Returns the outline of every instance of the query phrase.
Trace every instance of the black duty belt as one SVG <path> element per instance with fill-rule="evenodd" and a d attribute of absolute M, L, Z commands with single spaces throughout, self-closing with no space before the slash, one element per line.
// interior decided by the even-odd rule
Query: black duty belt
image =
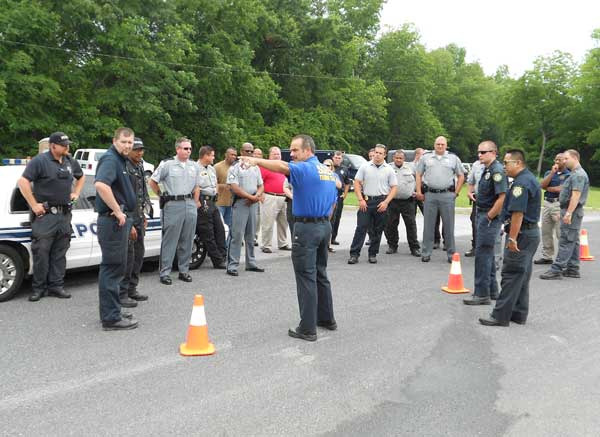
<path fill-rule="evenodd" d="M 318 223 L 330 221 L 328 217 L 304 217 L 294 216 L 294 222 L 299 223 L 297 222 L 304 223 Z"/>
<path fill-rule="evenodd" d="M 265 192 L 265 194 L 279 197 L 286 197 L 286 195 L 281 193 L 267 192 Z"/>
<path fill-rule="evenodd" d="M 544 200 L 551 203 L 557 202 L 560 200 L 557 198 L 545 198 Z"/>
<path fill-rule="evenodd" d="M 70 205 L 52 205 L 45 207 L 46 213 L 49 213 L 54 215 L 61 214 L 65 214 L 71 211 L 71 209 Z"/>
<path fill-rule="evenodd" d="M 216 201 L 217 199 L 217 195 L 202 195 L 199 197 L 203 200 Z"/>
<path fill-rule="evenodd" d="M 368 201 L 370 200 L 374 200 L 376 201 L 385 199 L 387 196 L 388 195 L 383 195 L 373 196 L 363 195 L 364 199 L 364 200 Z"/>
<path fill-rule="evenodd" d="M 168 201 L 179 201 L 187 199 L 191 199 L 193 198 L 192 194 L 185 194 L 183 195 L 170 195 L 162 196 Z"/>
<path fill-rule="evenodd" d="M 428 187 L 425 190 L 425 192 L 436 193 L 436 194 L 438 193 L 455 192 L 455 187 L 450 187 L 443 189 L 435 189 Z"/>

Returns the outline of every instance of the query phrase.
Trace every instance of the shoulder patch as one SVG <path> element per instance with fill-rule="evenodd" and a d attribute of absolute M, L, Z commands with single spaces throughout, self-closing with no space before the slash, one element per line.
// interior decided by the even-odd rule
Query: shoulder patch
<path fill-rule="evenodd" d="M 500 182 L 502 179 L 502 175 L 501 173 L 497 173 L 493 175 L 493 180 L 496 182 Z"/>
<path fill-rule="evenodd" d="M 235 175 L 234 174 L 230 174 L 229 177 L 230 180 L 234 180 L 235 179 Z"/>
<path fill-rule="evenodd" d="M 520 186 L 516 186 L 512 188 L 512 193 L 514 197 L 520 197 L 523 193 L 523 188 Z"/>

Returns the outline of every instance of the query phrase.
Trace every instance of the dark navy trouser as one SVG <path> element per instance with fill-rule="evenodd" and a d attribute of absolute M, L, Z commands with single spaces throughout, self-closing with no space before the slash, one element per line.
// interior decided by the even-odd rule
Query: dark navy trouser
<path fill-rule="evenodd" d="M 333 305 L 331 287 L 327 274 L 328 248 L 331 235 L 331 225 L 329 221 L 314 223 L 297 222 L 294 226 L 294 233 L 292 237 L 292 259 L 296 280 L 300 317 L 299 330 L 304 333 L 315 334 L 317 321 L 328 322 L 334 322 Z"/>
<path fill-rule="evenodd" d="M 358 257 L 364 244 L 367 233 L 369 233 L 370 243 L 368 251 L 369 256 L 376 256 L 379 251 L 381 238 L 385 225 L 387 217 L 387 212 L 377 212 L 378 205 L 386 198 L 384 196 L 374 198 L 370 198 L 367 202 L 367 211 L 357 211 L 357 224 L 350 250 L 350 255 Z"/>
<path fill-rule="evenodd" d="M 498 287 L 496 279 L 496 269 L 494 253 L 494 249 L 501 227 L 501 221 L 497 215 L 491 222 L 487 217 L 487 211 L 478 211 L 476 215 L 477 231 L 477 236 L 475 250 L 475 264 L 474 295 L 480 297 L 492 297 L 498 295 Z"/>

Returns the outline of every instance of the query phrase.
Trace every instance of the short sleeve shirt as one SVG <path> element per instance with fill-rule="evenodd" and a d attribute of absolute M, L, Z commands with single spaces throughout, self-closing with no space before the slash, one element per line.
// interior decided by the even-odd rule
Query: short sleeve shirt
<path fill-rule="evenodd" d="M 417 173 L 423 174 L 423 181 L 429 188 L 443 190 L 455 185 L 455 176 L 460 175 L 464 173 L 460 159 L 455 154 L 446 153 L 443 155 L 439 155 L 432 152 L 428 152 L 422 156 L 417 166 Z"/>
<path fill-rule="evenodd" d="M 191 194 L 200 183 L 200 166 L 194 161 L 188 160 L 183 162 L 175 158 L 167 160 L 161 162 L 151 177 L 156 183 L 162 183 L 165 189 L 165 194 L 172 195 L 184 195 Z"/>
<path fill-rule="evenodd" d="M 467 185 L 474 185 L 474 193 L 477 194 L 478 186 L 485 167 L 486 166 L 479 161 L 475 161 L 472 165 L 471 170 L 467 177 Z"/>
<path fill-rule="evenodd" d="M 341 188 L 339 189 L 338 190 L 338 195 L 342 195 L 345 189 L 345 186 L 351 183 L 351 181 L 349 177 L 348 176 L 348 169 L 342 166 L 338 166 L 340 167 L 334 167 L 334 171 L 338 176 L 342 184 Z"/>
<path fill-rule="evenodd" d="M 113 144 L 109 150 L 101 156 L 97 166 L 95 181 L 104 183 L 110 187 L 118 204 L 124 206 L 125 210 L 129 212 L 134 211 L 136 207 L 136 197 L 132 184 L 126 169 L 126 158 L 119 154 Z M 111 211 L 99 194 L 95 199 L 96 204 L 96 208 L 99 214 L 104 214 Z"/>
<path fill-rule="evenodd" d="M 407 163 L 403 163 L 402 167 L 398 167 L 394 164 L 390 165 L 396 175 L 397 183 L 397 191 L 395 197 L 397 199 L 408 199 L 412 197 L 415 191 L 416 183 L 415 179 L 415 175 L 412 167 Z"/>
<path fill-rule="evenodd" d="M 217 178 L 215 170 L 213 166 L 209 165 L 205 167 L 199 163 L 200 172 L 199 177 L 199 186 L 201 190 L 201 195 L 212 196 L 217 195 Z"/>
<path fill-rule="evenodd" d="M 506 193 L 508 186 L 508 181 L 503 166 L 496 159 L 487 167 L 485 167 L 478 185 L 477 192 L 477 207 L 481 209 L 491 209 L 501 193 Z"/>
<path fill-rule="evenodd" d="M 547 187 L 557 187 L 562 185 L 570 175 L 570 172 L 567 168 L 563 171 L 554 173 Z M 545 191 L 544 196 L 545 199 L 558 199 L 560 193 Z M 550 171 L 548 171 L 544 174 L 544 178 L 550 174 Z"/>
<path fill-rule="evenodd" d="M 541 206 L 541 188 L 537 179 L 529 169 L 524 169 L 515 177 L 511 186 L 506 195 L 503 206 L 503 220 L 509 219 L 513 212 L 523 212 L 524 216 L 524 222 L 530 224 L 536 223 L 540 220 Z"/>
<path fill-rule="evenodd" d="M 588 176 L 584 169 L 580 166 L 578 167 L 572 170 L 569 177 L 565 181 L 562 186 L 559 196 L 559 201 L 561 208 L 567 208 L 573 191 L 577 191 L 582 192 L 578 202 L 579 207 L 585 205 L 588 195 L 590 185 Z"/>
<path fill-rule="evenodd" d="M 378 166 L 371 161 L 370 161 L 361 165 L 356 174 L 355 179 L 362 182 L 363 193 L 368 196 L 380 196 L 389 194 L 391 187 L 396 186 L 398 183 L 394 172 L 389 164 L 383 163 Z"/>
<path fill-rule="evenodd" d="M 314 155 L 305 161 L 289 163 L 289 181 L 293 189 L 294 197 L 292 207 L 293 216 L 304 217 L 327 217 L 331 211 L 333 206 L 337 199 L 337 189 L 335 183 L 335 177 L 332 171 L 326 166 L 320 163 L 316 157 Z"/>
<path fill-rule="evenodd" d="M 62 163 L 55 159 L 49 151 L 38 155 L 31 160 L 27 165 L 22 176 L 33 184 L 33 194 L 36 200 L 41 203 L 47 202 L 53 205 L 67 205 L 70 201 L 70 195 L 72 191 L 73 179 L 79 179 L 84 175 L 78 162 L 69 156 L 63 157 Z"/>
<path fill-rule="evenodd" d="M 243 167 L 240 160 L 232 166 L 231 166 L 228 173 L 227 182 L 229 184 L 236 184 L 245 192 L 253 196 L 258 191 L 258 187 L 263 186 L 263 181 L 261 173 L 257 166 Z"/>

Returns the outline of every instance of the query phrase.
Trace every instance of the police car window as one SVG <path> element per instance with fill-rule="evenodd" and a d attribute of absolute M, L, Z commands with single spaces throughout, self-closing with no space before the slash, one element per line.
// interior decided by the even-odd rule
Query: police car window
<path fill-rule="evenodd" d="M 84 152 L 82 155 L 81 159 L 85 161 L 87 161 L 88 160 L 89 152 Z"/>
<path fill-rule="evenodd" d="M 29 211 L 29 207 L 27 202 L 22 195 L 19 189 L 15 187 L 12 194 L 11 198 L 10 207 L 10 213 L 20 213 Z"/>
<path fill-rule="evenodd" d="M 73 205 L 73 209 L 81 210 L 82 209 L 93 209 L 95 200 L 96 192 L 94 184 L 94 177 L 86 177 L 83 188 L 82 189 L 78 201 Z"/>

